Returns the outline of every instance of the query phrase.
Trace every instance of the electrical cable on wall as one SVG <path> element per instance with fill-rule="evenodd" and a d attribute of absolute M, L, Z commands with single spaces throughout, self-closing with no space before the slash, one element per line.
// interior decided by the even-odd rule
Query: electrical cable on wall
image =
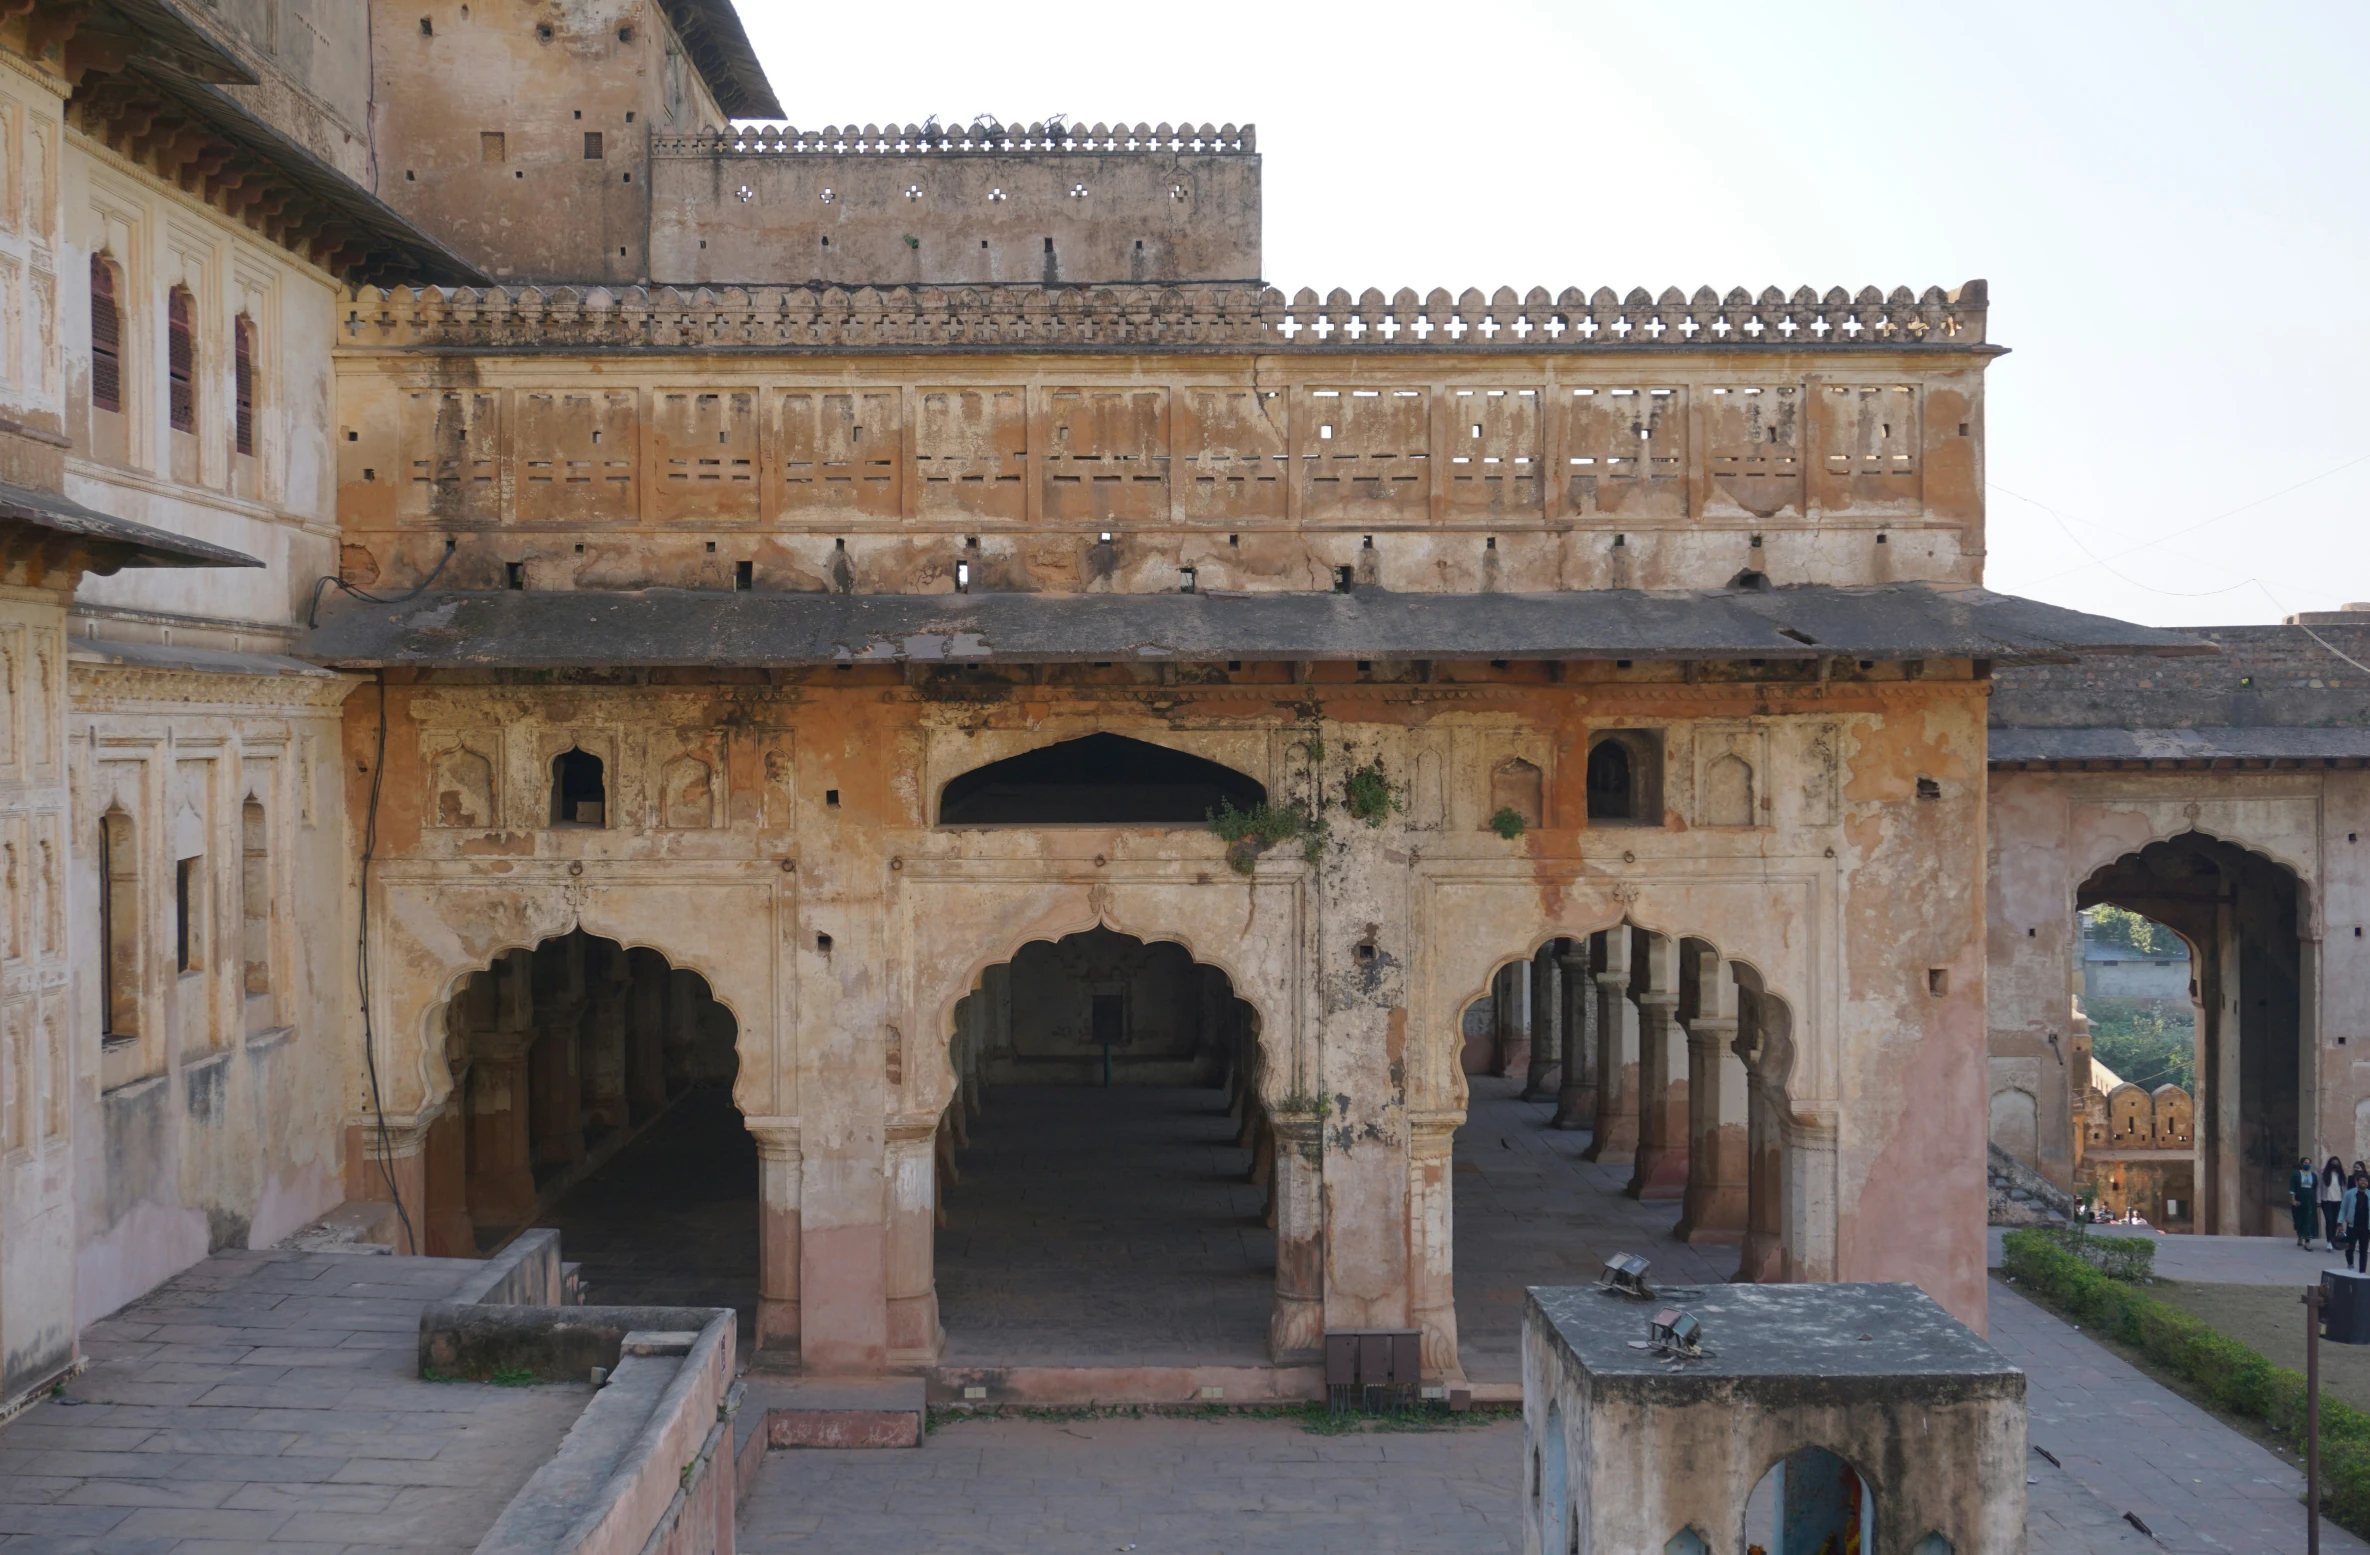
<path fill-rule="evenodd" d="M 370 1100 L 376 1123 L 380 1169 L 393 1199 L 410 1252 L 417 1256 L 422 1250 L 391 1167 L 391 1142 L 376 1063 L 372 1015 L 371 964 L 369 950 L 370 873 L 377 839 L 377 823 L 387 742 L 387 692 L 383 668 L 377 671 L 378 712 L 376 757 L 373 764 L 360 861 L 360 902 L 356 965 Z"/>
<path fill-rule="evenodd" d="M 326 589 L 333 586 L 350 596 L 366 603 L 383 605 L 402 604 L 418 597 L 431 587 L 455 553 L 455 544 L 448 539 L 446 549 L 432 569 L 418 585 L 406 593 L 395 596 L 381 596 L 368 593 L 333 574 L 320 576 L 314 585 L 307 613 L 307 628 L 316 627 L 319 603 Z"/>

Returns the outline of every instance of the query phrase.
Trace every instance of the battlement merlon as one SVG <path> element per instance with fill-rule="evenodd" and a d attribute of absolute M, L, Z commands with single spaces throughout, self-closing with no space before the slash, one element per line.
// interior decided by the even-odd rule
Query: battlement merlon
<path fill-rule="evenodd" d="M 346 308 L 344 348 L 526 352 L 594 347 L 675 353 L 1000 351 L 1456 354 L 2001 353 L 1986 342 L 1987 285 L 1976 279 L 1958 288 L 1764 291 L 1592 291 L 1434 291 L 1284 292 L 1252 283 L 1182 283 L 1091 286 L 995 285 L 362 288 Z"/>
<path fill-rule="evenodd" d="M 649 276 L 670 284 L 1070 284 L 1217 282 L 1256 284 L 1261 276 L 1261 164 L 1249 126 L 1155 126 L 831 126 L 815 132 L 769 125 L 652 138 Z"/>

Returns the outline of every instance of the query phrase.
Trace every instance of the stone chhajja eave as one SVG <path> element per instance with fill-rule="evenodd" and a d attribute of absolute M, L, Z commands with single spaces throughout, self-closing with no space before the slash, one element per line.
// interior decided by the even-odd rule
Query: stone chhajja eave
<path fill-rule="evenodd" d="M 1194 123 L 1087 124 L 1080 121 L 1005 123 L 984 119 L 971 124 L 835 125 L 803 130 L 787 124 L 748 124 L 681 135 L 654 136 L 650 145 L 655 156 L 687 158 L 957 156 L 1256 155 L 1256 133 L 1253 125 Z"/>
<path fill-rule="evenodd" d="M 1414 293 L 1281 291 L 1250 281 L 1094 286 L 989 285 L 672 287 L 363 287 L 348 302 L 340 346 L 346 350 L 760 352 L 1054 351 L 1063 353 L 1193 351 L 1362 356 L 1920 352 L 1998 354 L 1986 341 L 1987 288 L 1979 279 L 1956 289 L 1779 290 L 1582 292 L 1579 288 Z"/>
<path fill-rule="evenodd" d="M 1193 594 L 841 594 L 660 589 L 632 591 L 440 591 L 392 604 L 348 603 L 330 607 L 300 652 L 308 660 L 343 667 L 787 667 L 812 664 L 981 665 L 1004 663 L 1547 659 L 1977 659 L 2013 663 L 2132 653 L 2179 655 L 2214 651 L 2193 638 L 1977 589 L 1893 584 L 1851 588 L 1812 586 L 1660 592 L 1605 590 L 1544 594 L 1410 594 L 1363 588 L 1345 593 Z"/>

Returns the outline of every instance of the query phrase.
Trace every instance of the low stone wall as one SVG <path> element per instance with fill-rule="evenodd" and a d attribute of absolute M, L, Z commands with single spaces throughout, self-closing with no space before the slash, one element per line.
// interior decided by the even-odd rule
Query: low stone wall
<path fill-rule="evenodd" d="M 516 1496 L 477 1549 L 479 1555 L 729 1555 L 735 1548 L 730 1416 L 735 1316 L 721 1308 L 699 1331 L 635 1329 L 623 1335 L 617 1365 L 553 1457 Z"/>
<path fill-rule="evenodd" d="M 737 1316 L 730 1308 L 598 1307 L 557 1304 L 567 1287 L 556 1231 L 523 1234 L 455 1293 L 459 1299 L 429 1304 L 421 1312 L 418 1351 L 421 1375 L 458 1379 L 585 1381 L 598 1370 L 605 1380 L 552 1457 L 521 1489 L 477 1547 L 479 1555 L 733 1555 L 736 1464 L 731 1450 Z"/>
<path fill-rule="evenodd" d="M 521 1234 L 486 1262 L 484 1268 L 459 1287 L 452 1298 L 455 1303 L 514 1306 L 555 1306 L 561 1303 L 563 1281 L 559 1231 L 535 1228 Z"/>

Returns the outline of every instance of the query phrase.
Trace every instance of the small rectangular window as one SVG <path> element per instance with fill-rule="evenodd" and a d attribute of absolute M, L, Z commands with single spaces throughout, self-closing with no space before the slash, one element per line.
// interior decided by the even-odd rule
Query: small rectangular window
<path fill-rule="evenodd" d="M 91 262 L 91 349 L 93 361 L 90 399 L 95 409 L 120 413 L 122 409 L 121 367 L 121 318 L 114 266 L 104 255 L 93 255 Z"/>
<path fill-rule="evenodd" d="M 506 137 L 504 132 L 480 132 L 481 162 L 498 163 L 506 160 Z"/>
<path fill-rule="evenodd" d="M 195 380 L 194 299 L 186 287 L 175 286 L 168 295 L 168 346 L 169 424 L 174 431 L 195 432 Z"/>
<path fill-rule="evenodd" d="M 604 157 L 603 134 L 598 131 L 584 132 L 584 160 L 599 160 Z"/>
<path fill-rule="evenodd" d="M 235 390 L 236 410 L 234 434 L 235 450 L 238 454 L 252 456 L 255 452 L 255 393 L 254 326 L 251 320 L 242 315 L 234 323 Z"/>
<path fill-rule="evenodd" d="M 196 970 L 202 958 L 203 949 L 195 918 L 196 911 L 202 904 L 197 894 L 202 888 L 202 856 L 178 860 L 176 875 L 176 905 L 175 936 L 177 969 L 183 972 Z"/>

